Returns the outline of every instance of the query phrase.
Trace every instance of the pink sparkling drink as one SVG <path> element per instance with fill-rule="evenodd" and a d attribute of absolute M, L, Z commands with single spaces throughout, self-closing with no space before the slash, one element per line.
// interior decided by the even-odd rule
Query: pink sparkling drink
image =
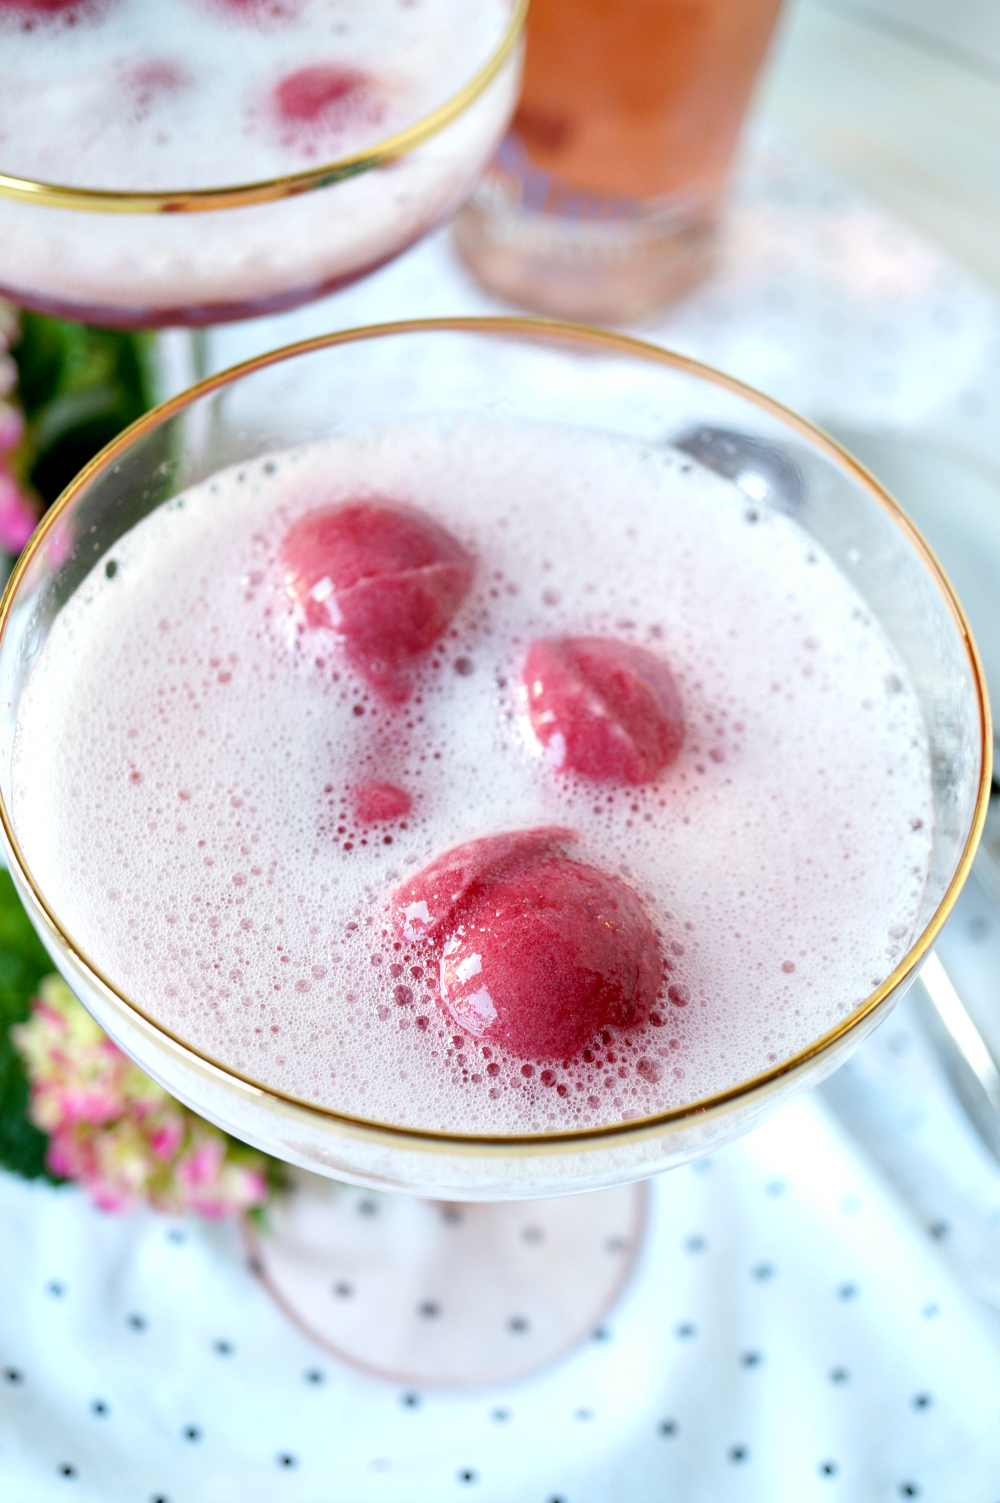
<path fill-rule="evenodd" d="M 353 1117 L 435 1131 L 500 1135 L 600 1127 L 654 1114 L 735 1086 L 807 1046 L 871 995 L 908 947 L 919 919 L 934 826 L 927 740 L 916 695 L 898 655 L 852 585 L 794 518 L 760 505 L 667 445 L 496 418 L 488 424 L 414 422 L 274 453 L 221 472 L 155 510 L 115 544 L 58 614 L 18 706 L 11 807 L 24 857 L 68 933 L 115 985 L 172 1036 L 269 1088 Z M 444 557 L 468 562 L 435 633 L 405 660 L 406 695 L 387 694 L 350 647 L 348 616 L 303 605 L 336 600 L 356 576 L 291 568 L 288 539 L 302 537 L 319 511 L 369 505 L 373 496 L 448 539 L 421 569 Z M 577 946 L 594 913 L 618 923 L 631 978 L 597 955 L 607 986 L 574 1030 L 537 1021 L 546 986 L 530 942 L 531 914 L 547 902 L 551 953 Z M 594 715 L 597 707 L 647 760 L 566 758 L 539 717 Z M 563 652 L 559 694 L 534 694 L 538 643 L 586 644 Z M 484 840 L 448 889 L 448 906 L 436 910 L 435 863 Z M 634 718 L 639 679 L 659 695 Z M 402 565 L 392 552 L 378 565 L 395 580 Z M 621 644 L 596 666 L 594 642 Z"/>
<path fill-rule="evenodd" d="M 515 104 L 518 67 L 515 0 L 363 0 L 260 0 L 73 0 L 2 0 L 0 14 L 3 89 L 0 93 L 0 172 L 15 185 L 56 185 L 65 192 L 58 204 L 0 193 L 0 294 L 24 306 L 108 325 L 144 327 L 217 322 L 290 307 L 342 286 L 387 261 L 455 211 L 470 190 Z M 370 154 L 375 165 L 329 172 L 327 184 L 287 195 L 275 183 Z M 442 126 L 381 156 L 380 145 L 428 122 L 468 89 Z M 86 193 L 118 194 L 114 212 L 98 212 Z M 153 213 L 133 196 L 163 194 Z M 255 184 L 260 194 L 233 198 Z"/>

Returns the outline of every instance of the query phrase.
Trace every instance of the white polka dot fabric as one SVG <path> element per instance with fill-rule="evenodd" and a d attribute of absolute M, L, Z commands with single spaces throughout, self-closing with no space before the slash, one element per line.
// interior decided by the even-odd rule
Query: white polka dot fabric
<path fill-rule="evenodd" d="M 53 1190 L 0 1176 L 0 1498 L 5 1503 L 418 1503 L 467 1498 L 487 1503 L 890 1503 L 1000 1503 L 1000 1218 L 1000 1175 L 952 1101 L 909 998 L 848 1067 L 823 1089 L 740 1143 L 653 1185 L 651 1230 L 634 1280 L 607 1322 L 577 1353 L 533 1379 L 498 1390 L 456 1394 L 407 1391 L 340 1367 L 293 1329 L 247 1270 L 236 1228 L 97 1214 L 74 1188 Z M 743 164 L 716 274 L 697 294 L 641 333 L 741 375 L 823 423 L 938 435 L 990 461 L 1000 448 L 1000 306 L 964 272 L 768 139 L 760 139 Z M 506 311 L 470 283 L 439 236 L 356 289 L 307 310 L 213 332 L 209 353 L 213 368 L 327 328 L 416 315 Z M 966 898 L 948 929 L 949 960 L 991 1000 L 1000 963 L 1000 923 L 981 899 Z"/>
<path fill-rule="evenodd" d="M 0 1449 L 5 1503 L 154 1503 L 362 1503 L 438 1503 L 451 1498 L 493 1503 L 662 1503 L 801 1503 L 909 1498 L 994 1503 L 1000 1468 L 1000 1339 L 930 1237 L 812 1097 L 737 1145 L 654 1184 L 650 1233 L 634 1281 L 605 1324 L 576 1353 L 533 1379 L 498 1389 L 459 1394 L 407 1391 L 339 1366 L 298 1334 L 247 1271 L 236 1229 L 165 1222 L 149 1214 L 113 1218 L 89 1209 L 78 1191 L 0 1180 L 3 1307 L 0 1311 Z"/>

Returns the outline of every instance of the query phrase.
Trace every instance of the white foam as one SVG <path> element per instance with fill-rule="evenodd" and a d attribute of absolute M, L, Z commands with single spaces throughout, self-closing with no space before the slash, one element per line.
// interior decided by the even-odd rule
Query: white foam
<path fill-rule="evenodd" d="M 220 0 L 89 0 L 63 15 L 39 16 L 1 9 L 0 171 L 32 180 L 105 190 L 168 191 L 215 188 L 286 176 L 365 149 L 425 118 L 471 80 L 490 57 L 510 20 L 511 0 L 259 0 L 257 4 Z M 148 309 L 152 315 L 215 302 L 265 301 L 301 289 L 303 294 L 398 251 L 450 207 L 488 154 L 513 104 L 516 76 L 510 68 L 476 105 L 430 144 L 382 169 L 303 197 L 245 209 L 167 216 L 86 214 L 0 200 L 0 287 L 63 302 Z M 282 121 L 274 99 L 278 82 L 304 69 L 326 66 L 354 70 L 369 80 L 363 106 L 336 108 L 313 125 Z"/>
<path fill-rule="evenodd" d="M 113 578 L 101 563 L 58 616 L 19 706 L 12 805 L 18 837 L 41 888 L 75 941 L 148 1013 L 208 1054 L 286 1092 L 367 1118 L 456 1131 L 507 1132 L 589 1125 L 655 1111 L 733 1085 L 806 1044 L 860 1003 L 891 969 L 912 935 L 927 872 L 933 819 L 927 749 L 918 706 L 898 658 L 848 582 L 789 517 L 749 508 L 740 491 L 670 450 L 612 438 L 495 422 L 445 433 L 414 425 L 362 441 L 329 441 L 224 473 L 153 514 L 115 547 Z M 384 936 L 386 901 L 403 874 L 464 839 L 552 822 L 575 828 L 580 858 L 622 875 L 642 895 L 690 1001 L 596 1061 L 555 1070 L 555 1089 L 521 1075 L 521 1061 L 465 1043 L 409 969 L 423 958 L 395 951 Z M 423 507 L 470 547 L 480 563 L 473 589 L 403 716 L 375 703 L 320 632 L 299 632 L 280 582 L 275 550 L 291 521 L 318 504 L 377 491 Z M 665 654 L 684 697 L 687 733 L 680 759 L 650 788 L 623 791 L 559 778 L 536 753 L 518 710 L 518 661 L 535 635 L 608 632 Z M 356 828 L 348 788 L 367 777 L 412 791 L 412 815 L 382 829 Z M 415 995 L 402 1007 L 393 998 L 400 985 Z"/>

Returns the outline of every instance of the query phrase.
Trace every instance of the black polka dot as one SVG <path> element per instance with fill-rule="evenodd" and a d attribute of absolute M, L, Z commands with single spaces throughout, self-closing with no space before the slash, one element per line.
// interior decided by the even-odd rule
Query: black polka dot
<path fill-rule="evenodd" d="M 456 1207 L 451 1205 L 447 1205 L 441 1208 L 441 1218 L 444 1223 L 450 1225 L 456 1225 L 461 1223 L 462 1219 L 462 1212 Z"/>
<path fill-rule="evenodd" d="M 758 1352 L 750 1350 L 741 1354 L 740 1359 L 740 1364 L 746 1368 L 751 1368 L 759 1366 L 763 1360 L 762 1355 Z"/>
<path fill-rule="evenodd" d="M 627 1238 L 617 1236 L 607 1239 L 604 1245 L 607 1252 L 613 1254 L 619 1254 L 627 1251 L 630 1244 Z"/>
<path fill-rule="evenodd" d="M 232 1343 L 225 1339 L 219 1339 L 213 1343 L 213 1348 L 216 1353 L 223 1356 L 233 1355 L 234 1349 Z"/>
<path fill-rule="evenodd" d="M 699 1235 L 694 1235 L 687 1238 L 684 1244 L 685 1250 L 691 1253 L 696 1253 L 702 1251 L 706 1248 L 707 1244 L 706 1237 Z"/>
<path fill-rule="evenodd" d="M 170 1503 L 170 1501 L 166 1495 L 161 1494 L 151 1495 L 150 1503 Z"/>
<path fill-rule="evenodd" d="M 839 1384 L 849 1381 L 850 1377 L 849 1371 L 843 1367 L 836 1367 L 830 1370 L 829 1377 L 831 1382 Z"/>
<path fill-rule="evenodd" d="M 525 1316 L 516 1315 L 509 1318 L 507 1324 L 509 1330 L 514 1333 L 519 1334 L 527 1332 L 530 1327 L 530 1323 Z"/>
<path fill-rule="evenodd" d="M 474 1483 L 477 1479 L 477 1473 L 472 1469 L 466 1468 L 459 1471 L 457 1475 L 460 1482 L 467 1483 Z"/>
<path fill-rule="evenodd" d="M 13 1367 L 8 1367 L 4 1369 L 4 1377 L 9 1383 L 18 1384 L 24 1381 L 24 1375 L 20 1370 Z"/>
<path fill-rule="evenodd" d="M 898 1488 L 898 1492 L 901 1497 L 908 1498 L 912 1498 L 919 1497 L 921 1492 L 919 1485 L 911 1481 L 903 1481 Z"/>
<path fill-rule="evenodd" d="M 770 1279 L 774 1276 L 775 1270 L 772 1264 L 768 1263 L 762 1263 L 755 1266 L 752 1272 L 754 1278 L 760 1281 L 766 1281 Z"/>
<path fill-rule="evenodd" d="M 107 1401 L 98 1399 L 93 1401 L 91 1405 L 91 1409 L 94 1414 L 100 1416 L 104 1416 L 110 1413 L 110 1406 Z"/>
<path fill-rule="evenodd" d="M 678 1338 L 685 1339 L 693 1338 L 696 1334 L 697 1328 L 692 1322 L 682 1322 L 675 1327 L 675 1333 Z"/>
<path fill-rule="evenodd" d="M 845 1301 L 855 1298 L 858 1293 L 858 1286 L 852 1282 L 846 1282 L 838 1286 L 836 1293 L 838 1298 Z"/>
<path fill-rule="evenodd" d="M 607 1327 L 601 1326 L 592 1331 L 592 1339 L 596 1341 L 601 1342 L 609 1340 L 611 1335 L 610 1331 Z"/>
<path fill-rule="evenodd" d="M 819 1463 L 818 1472 L 820 1476 L 828 1478 L 836 1476 L 839 1470 L 836 1462 L 829 1460 Z"/>
<path fill-rule="evenodd" d="M 304 1375 L 304 1381 L 316 1385 L 321 1384 L 325 1382 L 325 1374 L 321 1371 L 317 1369 L 308 1369 Z"/>
<path fill-rule="evenodd" d="M 344 1281 L 340 1281 L 333 1285 L 332 1290 L 333 1294 L 339 1298 L 348 1298 L 352 1296 L 354 1291 L 352 1285 L 348 1282 Z"/>
<path fill-rule="evenodd" d="M 202 1432 L 199 1427 L 192 1425 L 188 1425 L 183 1431 L 184 1438 L 191 1442 L 199 1442 L 202 1438 Z"/>
<path fill-rule="evenodd" d="M 950 1230 L 950 1226 L 948 1222 L 943 1220 L 937 1220 L 928 1225 L 928 1232 L 930 1236 L 936 1240 L 943 1240 L 948 1234 Z"/>
<path fill-rule="evenodd" d="M 511 1412 L 505 1408 L 495 1408 L 491 1413 L 491 1419 L 497 1422 L 505 1422 L 509 1420 L 511 1416 Z"/>
<path fill-rule="evenodd" d="M 668 1437 L 672 1437 L 676 1436 L 679 1430 L 679 1426 L 676 1420 L 672 1419 L 663 1419 L 658 1426 L 658 1433 L 663 1436 Z"/>
<path fill-rule="evenodd" d="M 421 1303 L 418 1309 L 418 1313 L 425 1318 L 435 1318 L 441 1315 L 441 1306 L 436 1301 L 428 1300 Z"/>
<path fill-rule="evenodd" d="M 51 1297 L 60 1298 L 64 1296 L 66 1292 L 65 1286 L 59 1280 L 51 1280 L 46 1287 L 46 1291 Z"/>
<path fill-rule="evenodd" d="M 285 1468 L 294 1468 L 297 1464 L 297 1459 L 292 1453 L 280 1453 L 275 1460 L 278 1466 Z"/>
<path fill-rule="evenodd" d="M 378 1212 L 378 1207 L 377 1203 L 371 1200 L 366 1199 L 359 1202 L 357 1207 L 359 1214 L 369 1217 L 375 1216 Z"/>
<path fill-rule="evenodd" d="M 578 1408 L 574 1413 L 574 1418 L 579 1421 L 589 1421 L 593 1416 L 593 1411 L 588 1408 Z"/>
<path fill-rule="evenodd" d="M 940 1312 L 940 1306 L 935 1302 L 931 1301 L 924 1305 L 921 1312 L 923 1317 L 929 1319 L 935 1318 Z"/>
<path fill-rule="evenodd" d="M 774 1196 L 778 1196 L 784 1193 L 787 1187 L 785 1181 L 780 1179 L 776 1179 L 769 1182 L 766 1188 L 768 1194 Z"/>
<path fill-rule="evenodd" d="M 147 1320 L 142 1314 L 132 1313 L 127 1318 L 127 1322 L 128 1326 L 137 1331 L 145 1329 L 147 1325 Z"/>
<path fill-rule="evenodd" d="M 522 1240 L 530 1244 L 535 1244 L 540 1243 L 543 1239 L 544 1234 L 541 1228 L 531 1225 L 522 1230 Z"/>
<path fill-rule="evenodd" d="M 186 1237 L 185 1233 L 180 1228 L 171 1228 L 167 1233 L 167 1240 L 176 1245 L 184 1244 Z"/>
<path fill-rule="evenodd" d="M 736 1445 L 731 1447 L 727 1453 L 729 1461 L 735 1463 L 741 1463 L 747 1460 L 749 1456 L 749 1449 L 744 1445 Z"/>
<path fill-rule="evenodd" d="M 77 1471 L 76 1467 L 68 1463 L 63 1463 L 58 1467 L 59 1474 L 67 1478 L 71 1478 L 77 1476 Z"/>
<path fill-rule="evenodd" d="M 116 560 L 112 559 L 107 561 L 105 568 L 106 577 L 110 579 L 114 577 L 117 571 L 118 566 Z"/>
<path fill-rule="evenodd" d="M 931 1395 L 925 1392 L 915 1394 L 911 1401 L 912 1407 L 918 1410 L 924 1410 L 930 1407 L 933 1401 Z"/>
<path fill-rule="evenodd" d="M 421 1397 L 418 1393 L 412 1392 L 406 1392 L 401 1397 L 401 1402 L 404 1407 L 413 1408 L 419 1407 L 421 1401 Z"/>

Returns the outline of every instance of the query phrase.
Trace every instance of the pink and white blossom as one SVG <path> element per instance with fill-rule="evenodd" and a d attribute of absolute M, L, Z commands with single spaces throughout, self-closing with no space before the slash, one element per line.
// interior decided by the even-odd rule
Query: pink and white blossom
<path fill-rule="evenodd" d="M 100 1029 L 59 976 L 43 979 L 28 1021 L 10 1031 L 30 1079 L 30 1120 L 49 1135 L 46 1163 L 52 1173 L 83 1184 L 96 1206 L 108 1211 L 121 1211 L 142 1203 L 173 1215 L 194 1212 L 214 1219 L 262 1205 L 269 1193 L 265 1156 L 232 1141 L 179 1103 L 140 1070 Z"/>

